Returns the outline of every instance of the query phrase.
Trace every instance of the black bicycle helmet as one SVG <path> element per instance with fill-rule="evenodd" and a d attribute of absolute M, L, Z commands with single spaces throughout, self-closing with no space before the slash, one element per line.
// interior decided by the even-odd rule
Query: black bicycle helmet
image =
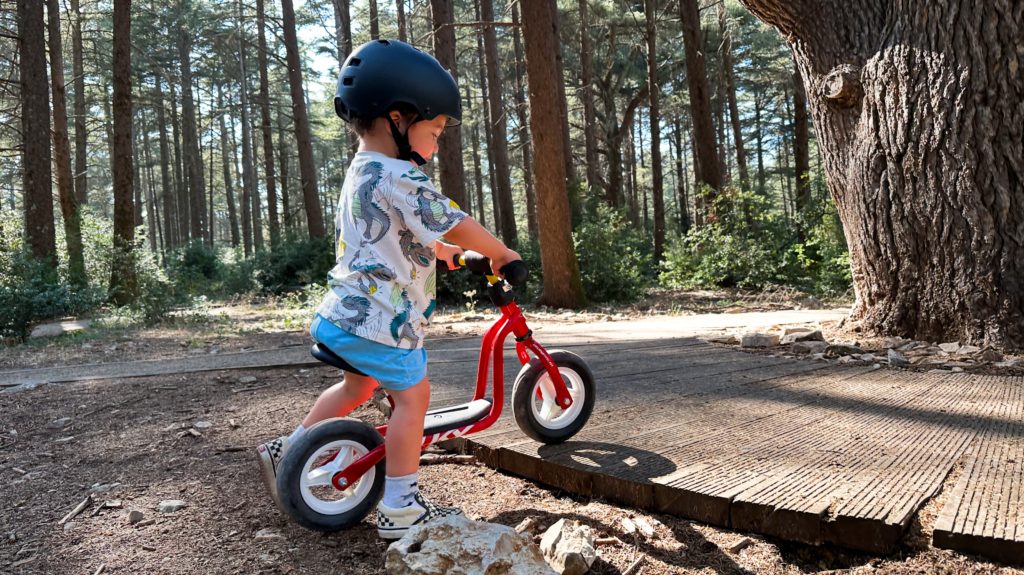
<path fill-rule="evenodd" d="M 395 103 L 405 103 L 416 109 L 422 119 L 432 120 L 442 113 L 449 118 L 448 126 L 461 123 L 461 102 L 459 89 L 452 75 L 432 56 L 404 42 L 392 40 L 374 40 L 355 49 L 345 60 L 339 78 L 334 102 L 337 115 L 348 123 L 358 118 L 372 119 L 385 116 Z"/>

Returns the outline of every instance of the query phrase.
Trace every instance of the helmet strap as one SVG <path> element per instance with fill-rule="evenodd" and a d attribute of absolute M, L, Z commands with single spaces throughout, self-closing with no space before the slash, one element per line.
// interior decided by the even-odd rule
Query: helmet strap
<path fill-rule="evenodd" d="M 400 159 L 414 162 L 418 166 L 424 166 L 427 162 L 421 155 L 411 149 L 408 137 L 408 133 L 405 134 L 401 133 L 398 127 L 389 115 L 387 117 L 390 127 L 392 136 L 398 149 L 398 158 Z M 417 117 L 410 125 L 420 121 L 421 117 Z"/>

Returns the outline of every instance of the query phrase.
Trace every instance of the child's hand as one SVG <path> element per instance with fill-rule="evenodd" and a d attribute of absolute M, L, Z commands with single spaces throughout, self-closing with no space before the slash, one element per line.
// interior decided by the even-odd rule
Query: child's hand
<path fill-rule="evenodd" d="M 450 244 L 438 240 L 435 241 L 434 250 L 437 258 L 447 263 L 448 269 L 451 270 L 459 269 L 459 266 L 455 265 L 454 260 L 457 255 L 461 255 L 464 251 L 462 248 L 456 245 Z"/>
<path fill-rule="evenodd" d="M 523 258 L 515 251 L 507 248 L 505 252 L 501 257 L 491 258 L 491 267 L 493 275 L 501 276 L 503 277 L 500 271 L 502 267 L 511 262 L 520 260 Z"/>

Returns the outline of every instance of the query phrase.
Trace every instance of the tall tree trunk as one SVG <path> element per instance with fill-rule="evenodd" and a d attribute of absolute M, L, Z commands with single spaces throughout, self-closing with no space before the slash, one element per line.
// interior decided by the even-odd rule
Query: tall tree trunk
<path fill-rule="evenodd" d="M 558 96 L 560 123 L 563 134 L 563 156 L 565 160 L 565 166 L 566 181 L 569 188 L 570 200 L 574 218 L 578 216 L 579 200 L 576 196 L 575 183 L 578 179 L 572 157 L 571 139 L 564 69 L 564 60 L 561 45 L 561 37 L 558 35 L 554 53 L 558 81 L 556 85 Z M 552 13 L 551 18 L 557 30 L 561 31 L 560 16 L 557 1 L 548 3 L 544 0 L 539 1 L 548 4 Z"/>
<path fill-rule="evenodd" d="M 466 202 L 465 180 L 462 152 L 462 141 L 461 130 L 458 126 L 445 129 L 438 143 L 439 180 L 441 191 L 448 197 L 460 205 Z M 458 81 L 458 75 L 455 34 L 452 25 L 454 8 L 451 0 L 431 0 L 431 15 L 433 22 L 433 40 L 434 54 L 440 63 L 451 72 L 454 78 Z"/>
<path fill-rule="evenodd" d="M 79 0 L 71 0 L 70 6 L 74 16 L 72 24 L 72 63 L 74 102 L 75 151 L 76 155 L 75 162 L 74 190 L 77 206 L 86 206 L 88 199 L 87 180 L 87 141 L 86 112 L 83 49 L 81 25 L 82 17 L 79 5 Z"/>
<path fill-rule="evenodd" d="M 956 341 L 1024 348 L 1024 206 L 1024 107 L 1020 106 L 1024 83 L 1020 62 L 1020 40 L 1024 35 L 1024 13 L 1019 2 L 896 1 L 862 0 L 843 4 L 841 12 L 831 12 L 805 0 L 791 2 L 742 0 L 753 13 L 778 29 L 791 45 L 803 78 L 830 188 L 848 240 L 856 299 L 852 315 L 865 329 L 935 341 Z"/>
<path fill-rule="evenodd" d="M 722 55 L 722 70 L 726 84 L 726 94 L 728 98 L 729 113 L 733 135 L 737 164 L 741 187 L 745 190 L 749 189 L 749 173 L 746 161 L 746 156 L 737 100 L 732 54 L 731 29 L 728 23 L 726 6 L 724 2 L 718 5 L 720 26 L 723 34 Z"/>
<path fill-rule="evenodd" d="M 562 83 L 557 64 L 550 56 L 558 53 L 558 30 L 553 0 L 544 1 L 538 0 L 523 4 L 523 33 L 525 46 L 531 109 L 531 133 L 533 138 L 541 253 L 544 283 L 540 303 L 557 307 L 579 308 L 585 301 L 578 264 L 571 237 L 569 202 L 566 188 L 564 132 L 550 129 L 559 122 L 558 87 Z"/>
<path fill-rule="evenodd" d="M 133 121 L 132 126 L 132 147 L 133 169 L 133 188 L 134 224 L 136 227 L 145 225 L 142 212 L 143 204 L 141 193 L 142 193 L 141 172 L 141 163 L 139 153 L 140 148 L 139 133 L 142 129 L 137 122 Z M 142 85 L 143 83 L 141 78 L 137 78 L 138 85 Z"/>
<path fill-rule="evenodd" d="M 134 235 L 133 178 L 131 72 L 131 27 L 131 0 L 114 0 L 113 17 L 113 96 L 114 126 L 113 159 L 114 231 L 113 239 L 114 257 L 111 268 L 110 288 L 112 301 L 118 305 L 124 305 L 136 300 L 138 289 L 135 270 L 134 251 Z"/>
<path fill-rule="evenodd" d="M 252 129 L 248 96 L 248 75 L 246 63 L 243 28 L 242 1 L 237 4 L 238 16 L 239 66 L 240 76 L 239 88 L 240 104 L 240 118 L 242 133 L 242 162 L 243 198 L 243 226 L 251 221 L 251 235 L 253 252 L 263 251 L 263 239 L 261 215 L 261 200 L 254 172 L 255 168 Z"/>
<path fill-rule="evenodd" d="M 674 120 L 675 160 L 677 195 L 678 193 L 678 209 L 680 232 L 683 236 L 688 232 L 690 225 L 690 219 L 688 209 L 688 192 L 687 188 L 688 174 L 688 169 L 684 168 L 684 158 L 681 119 L 677 116 Z"/>
<path fill-rule="evenodd" d="M 593 95 L 593 51 L 588 6 L 589 0 L 579 0 L 580 34 L 581 38 L 580 61 L 581 85 L 579 97 L 583 104 L 584 120 L 583 124 L 588 195 L 598 193 L 604 196 L 604 191 L 601 187 L 600 168 L 597 147 L 597 138 L 595 132 L 597 127 L 595 107 Z"/>
<path fill-rule="evenodd" d="M 145 218 L 147 222 L 146 229 L 151 252 L 158 253 L 156 230 L 159 226 L 156 216 L 154 193 L 154 180 L 152 172 L 152 160 L 150 134 L 146 115 L 144 112 L 141 116 L 141 127 L 143 142 L 141 149 L 146 180 L 143 192 L 145 196 L 146 211 Z M 140 211 L 137 206 L 136 212 Z"/>
<path fill-rule="evenodd" d="M 800 71 L 796 66 L 793 73 L 794 93 L 794 156 L 796 184 L 796 201 L 797 207 L 802 213 L 811 202 L 809 146 L 809 133 L 806 94 Z"/>
<path fill-rule="evenodd" d="M 53 104 L 53 134 L 54 156 L 61 210 L 64 222 L 65 238 L 68 253 L 69 281 L 76 286 L 84 286 L 87 282 L 84 260 L 80 221 L 79 206 L 73 190 L 73 179 L 71 167 L 71 155 L 68 129 L 59 5 L 58 0 L 47 0 L 47 6 L 51 81 Z"/>
<path fill-rule="evenodd" d="M 176 86 L 172 81 L 171 85 L 171 119 L 174 153 L 174 171 L 175 181 L 177 230 L 175 248 L 188 242 L 190 225 L 190 199 L 185 174 L 185 156 L 182 150 L 182 141 L 178 110 L 178 101 L 176 95 Z"/>
<path fill-rule="evenodd" d="M 478 208 L 479 221 L 483 226 L 487 227 L 486 209 L 483 197 L 483 183 L 480 159 L 481 154 L 478 123 L 474 123 L 472 131 L 473 162 L 474 164 L 474 178 L 476 197 L 476 204 Z"/>
<path fill-rule="evenodd" d="M 241 170 L 240 177 L 236 178 L 241 184 L 239 196 L 239 202 L 241 221 L 241 233 L 242 237 L 243 253 L 246 258 L 252 255 L 253 251 L 253 237 L 250 190 L 246 176 L 247 171 L 244 150 L 241 163 L 238 160 L 238 151 L 240 147 L 235 138 L 233 126 L 231 132 L 232 140 L 232 148 L 233 163 L 237 170 L 240 166 Z M 243 141 L 244 139 L 244 127 L 243 129 Z"/>
<path fill-rule="evenodd" d="M 258 63 L 260 78 L 259 104 L 261 113 L 261 124 L 267 197 L 269 234 L 271 248 L 277 246 L 280 242 L 280 227 L 274 163 L 272 128 L 271 124 L 267 52 L 265 32 L 266 27 L 265 22 L 264 0 L 256 0 L 257 11 L 258 39 Z"/>
<path fill-rule="evenodd" d="M 283 225 L 287 236 L 294 227 L 292 217 L 291 200 L 288 183 L 289 181 L 289 170 L 288 172 L 289 161 L 288 150 L 286 145 L 284 124 L 282 119 L 283 115 L 278 108 L 276 115 L 277 123 L 278 145 L 278 156 L 280 164 L 280 173 L 281 193 L 283 217 Z"/>
<path fill-rule="evenodd" d="M 764 109 L 764 97 L 761 92 L 754 91 L 756 143 L 757 169 L 757 177 L 758 179 L 757 192 L 763 196 L 767 193 L 766 184 L 766 176 L 764 160 L 764 128 L 762 120 L 762 112 Z"/>
<path fill-rule="evenodd" d="M 173 160 L 170 154 L 164 105 L 163 88 L 162 89 L 163 79 L 159 71 L 154 76 L 156 99 L 155 105 L 156 113 L 156 119 L 159 130 L 160 160 L 161 178 L 163 205 L 163 244 L 165 250 L 173 246 L 176 233 L 175 225 L 176 221 L 175 210 L 176 200 L 175 189 L 171 182 L 170 165 Z"/>
<path fill-rule="evenodd" d="M 514 42 L 516 94 L 516 108 L 519 125 L 518 135 L 523 159 L 523 181 L 525 189 L 527 208 L 527 221 L 529 237 L 534 239 L 539 237 L 536 209 L 536 196 L 534 188 L 532 157 L 532 146 L 529 133 L 528 114 L 525 91 L 523 80 L 526 74 L 525 63 L 521 38 L 519 11 L 519 5 L 516 1 L 512 6 L 513 36 Z"/>
<path fill-rule="evenodd" d="M 52 190 L 49 103 L 47 80 L 43 6 L 43 0 L 18 1 L 19 61 L 23 158 L 22 165 L 24 208 L 24 228 L 30 250 L 35 257 L 47 260 L 56 265 L 57 260 Z"/>
<path fill-rule="evenodd" d="M 375 40 L 380 38 L 379 23 L 379 18 L 377 2 L 376 0 L 367 0 L 369 7 L 370 31 L 371 39 Z"/>
<path fill-rule="evenodd" d="M 228 135 L 224 118 L 226 111 L 223 101 L 222 88 L 218 83 L 217 92 L 217 106 L 221 112 L 218 116 L 221 144 L 223 177 L 225 185 L 226 200 L 228 213 L 230 238 L 232 247 L 237 248 L 240 243 L 239 226 L 234 194 L 232 176 L 232 170 L 230 164 L 230 155 Z"/>
<path fill-rule="evenodd" d="M 478 85 L 480 90 L 482 115 L 479 125 L 483 132 L 486 148 L 488 187 L 494 224 L 493 230 L 495 234 L 499 234 L 502 227 L 502 219 L 501 206 L 496 189 L 494 170 L 494 156 L 492 152 L 494 146 L 493 133 L 489 128 L 492 122 L 490 113 L 489 96 L 490 88 L 488 84 L 482 32 L 478 28 L 476 34 L 477 52 L 477 69 L 479 77 Z M 481 18 L 480 2 L 474 2 L 475 19 L 479 22 Z"/>
<path fill-rule="evenodd" d="M 406 26 L 405 4 L 405 0 L 396 0 L 397 29 L 398 33 L 398 39 L 404 42 L 408 42 L 408 38 Z"/>
<path fill-rule="evenodd" d="M 663 177 L 661 160 L 660 117 L 659 99 L 660 93 L 660 84 L 657 77 L 657 69 L 658 63 L 656 47 L 657 27 L 656 28 L 657 4 L 656 0 L 645 0 L 646 25 L 648 56 L 648 81 L 650 96 L 650 108 L 649 115 L 651 138 L 651 163 L 654 222 L 654 261 L 660 262 L 664 253 L 665 235 L 665 213 L 663 193 Z M 645 197 L 645 223 L 647 218 L 646 211 L 646 194 Z"/>
<path fill-rule="evenodd" d="M 694 125 L 695 157 L 697 164 L 697 186 L 706 185 L 716 191 L 722 188 L 720 166 L 715 146 L 715 137 L 711 114 L 706 68 L 702 47 L 703 45 L 698 4 L 698 0 L 680 0 L 680 17 L 682 25 L 689 92 L 689 102 Z"/>
<path fill-rule="evenodd" d="M 205 216 L 203 208 L 206 196 L 204 170 L 200 149 L 192 87 L 191 50 L 192 33 L 188 26 L 188 21 L 192 18 L 191 0 L 179 0 L 179 36 L 178 47 L 180 70 L 182 105 L 182 130 L 185 159 L 184 165 L 189 193 L 190 240 L 203 240 L 205 228 Z"/>
<path fill-rule="evenodd" d="M 507 117 L 502 96 L 503 92 L 501 79 L 498 73 L 498 56 L 496 32 L 494 26 L 485 26 L 483 32 L 488 91 L 488 98 L 490 123 L 488 130 L 491 134 L 493 147 L 491 151 L 495 166 L 495 178 L 496 188 L 492 191 L 496 194 L 501 207 L 501 238 L 508 247 L 515 247 L 517 238 L 508 154 L 507 125 Z M 494 22 L 493 0 L 478 0 L 480 4 L 482 22 Z"/>
<path fill-rule="evenodd" d="M 352 0 L 332 0 L 334 8 L 336 29 L 336 36 L 338 48 L 338 53 L 339 69 L 346 58 L 353 50 L 351 18 L 350 4 Z M 350 150 L 353 154 L 358 146 L 358 139 L 352 131 L 343 128 L 347 139 Z"/>
<path fill-rule="evenodd" d="M 321 238 L 325 236 L 325 230 L 321 205 L 318 194 L 315 168 L 313 160 L 310 129 L 303 92 L 301 63 L 298 51 L 294 9 L 291 0 L 282 0 L 283 23 L 292 103 L 292 107 L 299 157 L 300 174 L 309 234 L 311 238 Z"/>

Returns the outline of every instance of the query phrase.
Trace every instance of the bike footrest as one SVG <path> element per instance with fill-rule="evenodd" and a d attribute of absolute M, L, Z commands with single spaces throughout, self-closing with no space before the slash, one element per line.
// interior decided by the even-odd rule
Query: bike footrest
<path fill-rule="evenodd" d="M 492 405 L 491 399 L 485 398 L 458 405 L 434 409 L 427 412 L 425 419 L 424 435 L 428 435 L 451 430 L 473 423 L 482 419 L 490 412 Z"/>

